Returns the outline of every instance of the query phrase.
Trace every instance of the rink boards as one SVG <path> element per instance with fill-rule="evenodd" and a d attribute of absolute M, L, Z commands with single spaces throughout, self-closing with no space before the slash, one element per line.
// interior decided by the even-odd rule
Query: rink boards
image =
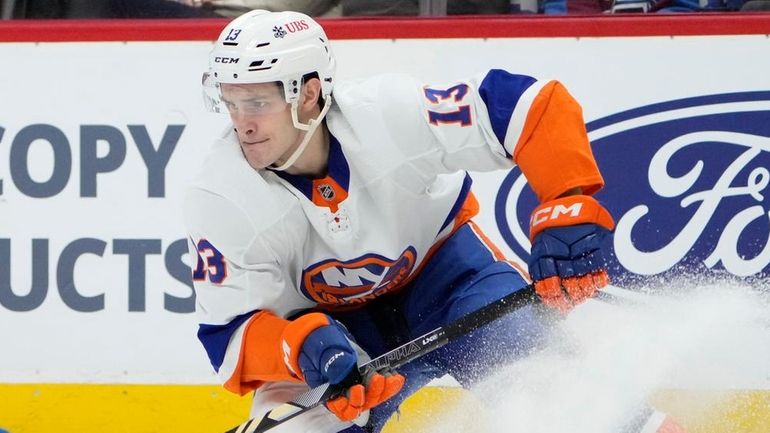
<path fill-rule="evenodd" d="M 250 404 L 249 397 L 239 398 L 217 386 L 185 385 L 78 385 L 56 384 L 0 384 L 0 400 L 2 404 L 0 426 L 11 433 L 40 433 L 47 432 L 68 433 L 101 432 L 105 431 L 135 433 L 168 432 L 201 433 L 221 433 L 246 420 Z M 765 433 L 770 430 L 769 392 L 760 390 L 703 391 L 667 390 L 659 393 L 651 400 L 651 404 L 675 417 L 693 433 Z M 483 422 L 483 416 L 496 416 L 483 410 L 462 388 L 431 386 L 418 392 L 402 405 L 400 417 L 389 422 L 383 433 L 404 433 L 431 432 L 430 427 L 441 420 L 443 415 L 466 413 L 456 431 L 474 432 L 473 428 Z"/>

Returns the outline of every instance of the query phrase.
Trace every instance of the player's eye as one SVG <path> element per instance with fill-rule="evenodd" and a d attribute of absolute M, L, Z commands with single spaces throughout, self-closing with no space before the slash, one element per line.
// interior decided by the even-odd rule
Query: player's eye
<path fill-rule="evenodd" d="M 263 101 L 250 101 L 245 105 L 245 109 L 248 111 L 253 112 L 258 112 L 263 111 L 267 108 L 269 104 L 267 102 Z"/>

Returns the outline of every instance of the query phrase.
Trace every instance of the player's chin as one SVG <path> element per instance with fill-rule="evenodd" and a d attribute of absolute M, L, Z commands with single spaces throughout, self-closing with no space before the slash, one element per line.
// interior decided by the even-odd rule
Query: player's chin
<path fill-rule="evenodd" d="M 260 170 L 265 168 L 271 165 L 274 161 L 259 157 L 251 155 L 247 155 L 246 159 L 250 166 L 256 170 Z"/>
<path fill-rule="evenodd" d="M 276 158 L 272 158 L 264 152 L 254 146 L 243 146 L 242 144 L 241 148 L 244 156 L 250 166 L 255 169 L 259 170 L 269 166 L 273 163 Z"/>

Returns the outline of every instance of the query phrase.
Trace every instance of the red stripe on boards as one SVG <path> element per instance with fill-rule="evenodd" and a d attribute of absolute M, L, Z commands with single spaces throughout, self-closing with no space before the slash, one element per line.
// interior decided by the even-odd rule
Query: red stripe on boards
<path fill-rule="evenodd" d="M 538 15 L 516 16 L 496 15 L 474 16 L 392 18 L 341 18 L 319 19 L 331 40 L 372 39 L 488 38 L 553 37 L 644 36 L 669 36 L 770 34 L 770 14 L 754 13 L 695 13 L 691 14 L 656 14 L 563 16 L 557 17 Z M 101 41 L 212 41 L 229 21 L 225 19 L 172 19 L 116 20 L 22 20 L 0 21 L 0 42 L 78 42 Z"/>

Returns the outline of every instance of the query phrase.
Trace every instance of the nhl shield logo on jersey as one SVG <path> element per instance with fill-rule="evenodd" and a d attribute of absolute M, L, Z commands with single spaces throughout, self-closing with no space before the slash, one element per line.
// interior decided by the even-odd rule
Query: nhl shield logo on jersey
<path fill-rule="evenodd" d="M 322 198 L 328 201 L 332 201 L 334 199 L 335 195 L 334 189 L 331 185 L 327 184 L 322 184 L 316 187 L 319 193 Z"/>
<path fill-rule="evenodd" d="M 358 304 L 366 302 L 401 287 L 412 272 L 416 261 L 416 250 L 410 246 L 395 261 L 376 254 L 368 254 L 349 261 L 327 260 L 308 267 L 303 273 L 302 280 L 302 292 L 320 304 L 328 306 L 345 306 Z"/>

